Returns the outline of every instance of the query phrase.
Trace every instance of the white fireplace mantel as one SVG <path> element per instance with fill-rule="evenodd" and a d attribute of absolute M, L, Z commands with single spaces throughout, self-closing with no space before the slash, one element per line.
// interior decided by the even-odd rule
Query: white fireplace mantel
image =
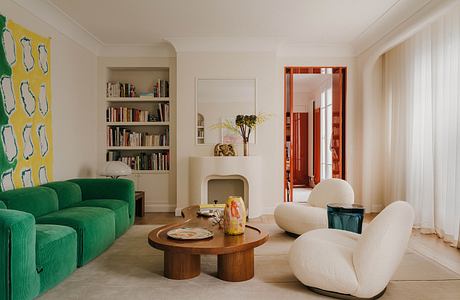
<path fill-rule="evenodd" d="M 208 181 L 212 179 L 230 177 L 235 178 L 235 176 L 240 178 L 244 181 L 245 193 L 245 202 L 248 203 L 248 210 L 250 219 L 262 215 L 263 207 L 260 189 L 261 187 L 261 158 L 258 156 L 229 156 L 225 157 L 207 156 L 202 157 L 190 157 L 190 200 L 192 204 L 208 203 Z"/>

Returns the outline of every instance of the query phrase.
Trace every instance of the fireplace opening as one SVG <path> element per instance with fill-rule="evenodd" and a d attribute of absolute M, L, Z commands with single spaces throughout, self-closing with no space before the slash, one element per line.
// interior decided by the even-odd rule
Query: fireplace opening
<path fill-rule="evenodd" d="M 225 203 L 225 202 L 229 196 L 238 196 L 242 197 L 245 201 L 246 205 L 247 205 L 244 193 L 244 181 L 241 179 L 235 178 L 233 179 L 210 179 L 208 182 L 208 203 L 214 203 L 214 200 L 217 200 L 217 203 Z"/>

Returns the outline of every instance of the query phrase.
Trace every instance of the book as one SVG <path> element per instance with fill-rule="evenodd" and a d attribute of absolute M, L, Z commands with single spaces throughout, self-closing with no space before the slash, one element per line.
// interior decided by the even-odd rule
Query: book
<path fill-rule="evenodd" d="M 114 82 L 107 82 L 106 87 L 106 97 L 134 97 L 136 96 L 135 87 L 133 84 L 129 83 L 123 83 L 116 81 Z"/>
<path fill-rule="evenodd" d="M 153 85 L 153 96 L 158 98 L 163 97 L 169 97 L 169 81 L 167 80 L 158 79 Z"/>
<path fill-rule="evenodd" d="M 217 208 L 223 209 L 225 208 L 225 204 L 200 204 L 200 209 L 219 209 Z"/>
<path fill-rule="evenodd" d="M 154 146 L 169 146 L 169 132 L 166 128 L 164 134 L 157 134 L 153 135 L 149 133 L 143 132 L 137 132 L 130 129 L 125 128 L 121 127 L 107 127 L 107 146 L 112 147 L 125 147 Z"/>
<path fill-rule="evenodd" d="M 150 111 L 144 110 L 135 109 L 126 107 L 109 107 L 106 111 L 106 121 L 109 122 L 149 122 Z"/>
<path fill-rule="evenodd" d="M 141 153 L 137 155 L 121 155 L 121 151 L 108 151 L 106 157 L 107 161 L 121 161 L 129 166 L 134 170 L 143 170 L 164 171 L 168 171 L 170 167 L 169 162 L 169 153 L 164 153 L 160 152 L 156 153 Z"/>

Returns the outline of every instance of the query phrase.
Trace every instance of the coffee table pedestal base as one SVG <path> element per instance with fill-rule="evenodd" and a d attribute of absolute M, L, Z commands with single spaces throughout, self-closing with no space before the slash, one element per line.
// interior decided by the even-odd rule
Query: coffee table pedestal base
<path fill-rule="evenodd" d="M 233 282 L 245 281 L 250 279 L 254 277 L 254 248 L 249 250 L 243 251 L 227 254 L 218 255 L 218 277 L 222 280 Z"/>
<path fill-rule="evenodd" d="M 200 275 L 201 270 L 200 263 L 201 265 L 200 255 L 185 254 L 169 251 L 164 251 L 164 276 L 170 279 L 174 279 L 178 280 L 189 279 Z"/>

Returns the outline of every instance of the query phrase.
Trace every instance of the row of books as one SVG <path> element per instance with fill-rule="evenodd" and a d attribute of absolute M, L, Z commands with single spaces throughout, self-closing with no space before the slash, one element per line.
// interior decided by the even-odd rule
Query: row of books
<path fill-rule="evenodd" d="M 112 146 L 118 147 L 123 146 L 135 147 L 140 146 L 169 146 L 169 130 L 165 129 L 165 134 L 151 134 L 143 132 L 135 132 L 126 128 L 116 127 L 107 127 L 107 146 L 111 147 Z"/>
<path fill-rule="evenodd" d="M 106 111 L 106 118 L 107 122 L 151 122 L 154 118 L 152 114 L 148 111 L 130 108 L 124 107 L 109 107 Z"/>
<path fill-rule="evenodd" d="M 129 166 L 134 170 L 157 170 L 155 171 L 169 170 L 170 166 L 169 159 L 169 153 L 152 153 L 148 154 L 146 153 L 142 153 L 138 155 L 132 156 L 121 156 L 119 152 L 115 151 L 107 151 L 107 161 L 121 161 L 125 163 Z"/>
<path fill-rule="evenodd" d="M 158 107 L 157 111 L 158 121 L 163 122 L 169 122 L 170 118 L 170 108 L 169 103 L 158 103 Z"/>
<path fill-rule="evenodd" d="M 110 81 L 112 82 L 107 82 L 106 87 L 106 97 L 136 97 L 135 85 L 131 83 L 124 83 L 116 81 Z M 145 93 L 141 93 L 140 97 L 157 97 L 155 98 L 164 97 L 169 97 L 169 81 L 167 80 L 158 79 L 153 85 L 153 92 Z"/>
<path fill-rule="evenodd" d="M 107 82 L 106 89 L 106 96 L 109 97 L 136 97 L 136 93 L 134 85 L 130 83 L 112 82 Z"/>
<path fill-rule="evenodd" d="M 215 217 L 222 216 L 224 212 L 225 206 L 225 204 L 219 204 L 215 203 L 217 204 L 200 204 L 198 214 L 199 215 L 207 217 Z"/>
<path fill-rule="evenodd" d="M 156 97 L 169 97 L 169 81 L 165 80 L 158 79 L 153 88 L 153 96 Z"/>

